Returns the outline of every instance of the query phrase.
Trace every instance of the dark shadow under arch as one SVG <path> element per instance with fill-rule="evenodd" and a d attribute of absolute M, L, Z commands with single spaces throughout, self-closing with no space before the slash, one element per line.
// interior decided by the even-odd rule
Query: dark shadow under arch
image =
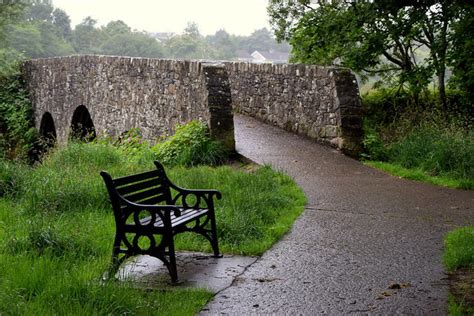
<path fill-rule="evenodd" d="M 96 138 L 96 133 L 94 125 L 89 112 L 84 105 L 79 105 L 76 109 L 73 114 L 71 125 L 71 129 L 70 138 L 78 139 L 81 140 L 88 141 L 92 140 Z"/>
<path fill-rule="evenodd" d="M 52 116 L 50 112 L 45 112 L 41 119 L 39 130 L 39 134 L 37 139 L 29 150 L 28 155 L 32 163 L 33 162 L 40 161 L 45 154 L 55 145 L 57 137 L 54 121 Z"/>
<path fill-rule="evenodd" d="M 55 125 L 52 116 L 49 112 L 45 112 L 42 117 L 39 130 L 40 137 L 47 143 L 53 145 L 54 145 L 55 142 L 57 137 Z"/>

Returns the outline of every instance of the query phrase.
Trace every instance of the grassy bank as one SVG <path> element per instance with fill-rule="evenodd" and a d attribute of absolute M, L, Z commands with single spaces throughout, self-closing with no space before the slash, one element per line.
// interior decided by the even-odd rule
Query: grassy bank
<path fill-rule="evenodd" d="M 474 179 L 456 179 L 451 177 L 437 176 L 432 176 L 430 175 L 422 169 L 418 168 L 411 169 L 403 167 L 397 164 L 378 161 L 364 161 L 364 164 L 377 169 L 381 170 L 390 174 L 396 176 L 407 179 L 428 183 L 436 185 L 448 187 L 456 189 L 474 190 Z"/>
<path fill-rule="evenodd" d="M 474 190 L 474 139 L 472 106 L 456 92 L 448 91 L 448 103 L 446 109 L 436 103 L 436 94 L 419 95 L 417 100 L 403 93 L 396 93 L 392 91 L 381 90 L 371 92 L 363 97 L 363 102 L 366 113 L 364 124 L 364 130 L 365 134 L 363 142 L 365 149 L 363 157 L 369 165 L 397 176 L 419 181 L 455 188 Z"/>
<path fill-rule="evenodd" d="M 474 290 L 472 287 L 472 281 L 474 277 L 474 225 L 457 229 L 450 232 L 446 235 L 444 241 L 445 249 L 443 258 L 443 262 L 446 268 L 450 273 L 451 284 L 450 287 L 450 294 L 448 302 L 448 306 L 450 315 L 474 315 Z"/>
<path fill-rule="evenodd" d="M 124 155 L 123 149 L 106 143 L 73 143 L 64 149 L 56 149 L 42 163 L 34 168 L 16 163 L 0 162 L 0 191 L 3 195 L 0 201 L 0 312 L 7 314 L 85 314 L 195 314 L 213 295 L 203 290 L 141 291 L 119 282 L 102 283 L 101 278 L 109 263 L 114 232 L 114 221 L 104 185 L 99 175 L 100 170 L 107 170 L 115 177 L 153 168 L 154 155 L 145 149 L 133 155 Z M 172 180 L 183 186 L 194 188 L 216 188 L 222 192 L 224 198 L 216 203 L 219 240 L 222 250 L 226 253 L 260 255 L 283 235 L 303 209 L 305 196 L 289 177 L 264 166 L 251 173 L 225 166 L 213 168 L 205 166 L 186 168 L 177 166 L 167 169 Z M 178 238 L 177 245 L 178 250 L 209 250 L 208 242 L 199 238 L 183 235 Z"/>

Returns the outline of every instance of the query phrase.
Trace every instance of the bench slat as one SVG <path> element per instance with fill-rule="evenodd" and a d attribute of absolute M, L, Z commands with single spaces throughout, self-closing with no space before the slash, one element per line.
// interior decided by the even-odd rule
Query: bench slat
<path fill-rule="evenodd" d="M 141 181 L 149 179 L 155 177 L 159 177 L 158 171 L 154 170 L 150 171 L 133 175 L 117 178 L 113 180 L 113 183 L 116 187 Z"/>
<path fill-rule="evenodd" d="M 176 217 L 174 221 L 172 219 L 172 227 L 175 227 L 183 224 L 194 219 L 203 215 L 209 211 L 206 209 L 199 209 L 197 210 L 191 209 L 182 212 L 182 216 Z"/>
<path fill-rule="evenodd" d="M 140 204 L 151 205 L 156 205 L 162 202 L 167 202 L 167 198 L 166 194 L 161 194 L 163 195 L 159 195 L 152 197 L 151 198 L 140 201 Z"/>
<path fill-rule="evenodd" d="M 176 217 L 173 213 L 171 216 L 171 223 L 172 227 L 176 227 L 181 225 L 189 221 L 191 221 L 207 213 L 209 211 L 206 209 L 184 209 L 186 210 L 182 210 L 181 216 Z M 158 216 L 154 224 L 155 227 L 162 227 L 164 226 L 161 220 Z M 140 222 L 144 225 L 149 224 L 151 217 L 149 216 L 140 220 Z"/>
<path fill-rule="evenodd" d="M 153 179 L 145 181 L 132 184 L 127 186 L 123 186 L 117 189 L 118 192 L 122 195 L 124 195 L 143 190 L 144 189 L 156 186 L 159 186 L 163 184 L 163 180 L 159 178 L 153 178 Z"/>
<path fill-rule="evenodd" d="M 143 200 L 153 198 L 151 197 L 161 196 L 165 197 L 167 192 L 165 191 L 163 187 L 155 187 L 150 189 L 149 189 L 136 193 L 131 194 L 127 196 L 124 196 L 125 199 L 132 202 L 137 203 Z M 140 204 L 144 204 L 146 203 L 142 203 Z"/>

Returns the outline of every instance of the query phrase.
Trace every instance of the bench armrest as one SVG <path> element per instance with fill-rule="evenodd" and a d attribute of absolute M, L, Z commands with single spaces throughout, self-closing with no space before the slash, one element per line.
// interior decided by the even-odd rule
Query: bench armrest
<path fill-rule="evenodd" d="M 207 208 L 213 210 L 214 204 L 213 198 L 214 196 L 218 199 L 222 198 L 221 192 L 211 189 L 188 189 L 180 187 L 171 182 L 167 176 L 163 166 L 159 161 L 154 161 L 155 166 L 161 175 L 166 179 L 168 184 L 170 188 L 178 192 L 176 196 L 172 199 L 171 204 L 176 204 L 181 197 L 182 203 L 184 208 L 195 208 L 193 209 L 201 208 Z M 190 202 L 186 200 L 188 196 L 194 196 L 196 200 L 196 203 L 187 203 Z M 206 207 L 201 206 L 201 200 L 205 201 L 207 205 Z"/>

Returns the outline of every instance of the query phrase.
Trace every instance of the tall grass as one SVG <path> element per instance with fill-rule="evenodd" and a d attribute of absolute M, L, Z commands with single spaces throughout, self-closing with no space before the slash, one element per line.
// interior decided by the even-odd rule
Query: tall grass
<path fill-rule="evenodd" d="M 446 175 L 458 179 L 466 178 L 470 179 L 474 179 L 474 131 L 469 131 L 465 133 L 458 131 L 441 130 L 433 127 L 425 127 L 416 132 L 412 132 L 398 142 L 394 143 L 391 148 L 390 161 L 407 168 L 420 168 L 431 175 Z"/>
<path fill-rule="evenodd" d="M 474 226 L 466 226 L 454 230 L 446 234 L 444 240 L 444 246 L 443 262 L 446 269 L 452 273 L 459 273 L 458 269 L 464 268 L 465 277 L 459 278 L 455 278 L 450 287 L 451 292 L 448 298 L 448 309 L 450 315 L 473 315 L 474 311 L 473 298 L 474 290 L 472 287 L 472 279 L 474 276 Z"/>
<path fill-rule="evenodd" d="M 387 171 L 395 170 L 397 176 L 402 176 L 423 181 L 466 189 L 474 189 L 474 132 L 472 128 L 474 116 L 471 105 L 464 102 L 462 97 L 453 92 L 449 92 L 447 108 L 442 108 L 435 103 L 436 96 L 431 94 L 420 96 L 418 100 L 412 100 L 403 94 L 394 94 L 383 90 L 367 95 L 363 98 L 367 116 L 364 122 L 364 144 L 366 151 L 363 155 L 365 159 L 385 162 L 385 164 L 371 163 L 371 165 L 381 165 Z"/>
<path fill-rule="evenodd" d="M 110 261 L 115 225 L 105 186 L 99 175 L 100 170 L 107 170 L 115 177 L 152 169 L 154 155 L 148 154 L 146 145 L 138 155 L 124 155 L 124 149 L 104 142 L 94 143 L 72 143 L 65 148 L 57 148 L 44 158 L 42 164 L 32 167 L 4 162 L 0 162 L 0 187 L 4 195 L 0 199 L 0 313 L 16 314 L 194 314 L 213 296 L 205 290 L 183 290 L 147 292 L 131 288 L 128 284 L 112 282 L 102 283 L 101 278 Z M 221 190 L 224 198 L 216 204 L 219 241 L 223 252 L 242 254 L 260 254 L 267 249 L 287 231 L 296 217 L 303 209 L 306 197 L 290 178 L 267 167 L 263 167 L 252 173 L 248 173 L 228 167 L 213 168 L 203 166 L 194 168 L 177 167 L 167 170 L 170 178 L 182 186 L 194 188 L 215 188 Z M 184 234 L 178 238 L 177 245 L 178 250 L 209 250 L 208 241 Z"/>
<path fill-rule="evenodd" d="M 459 228 L 450 232 L 445 236 L 444 241 L 445 249 L 443 257 L 443 262 L 448 271 L 453 271 L 461 267 L 474 268 L 474 226 L 467 226 L 465 227 Z"/>

